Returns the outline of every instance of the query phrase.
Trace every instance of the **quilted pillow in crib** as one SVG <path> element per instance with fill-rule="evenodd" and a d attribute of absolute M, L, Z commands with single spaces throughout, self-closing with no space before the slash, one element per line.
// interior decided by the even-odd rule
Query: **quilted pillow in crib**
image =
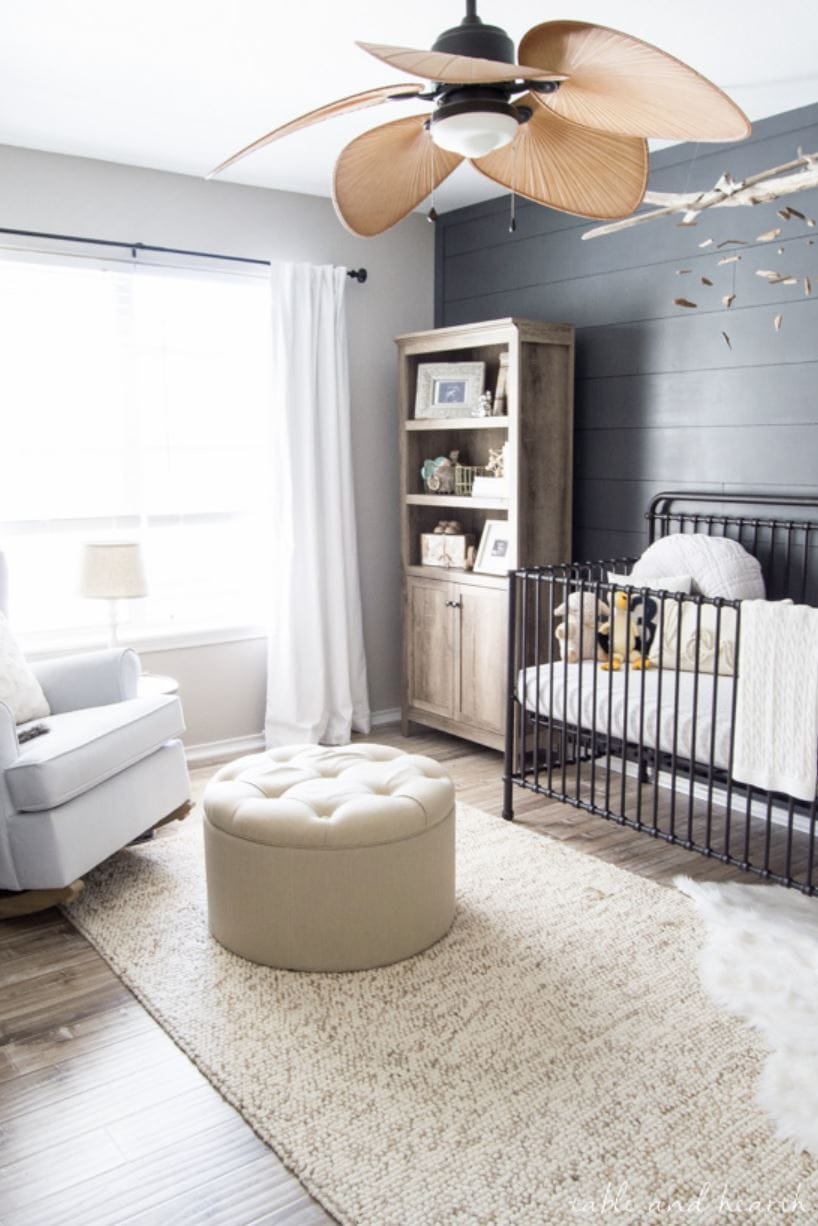
<path fill-rule="evenodd" d="M 738 600 L 745 599 L 764 599 L 766 594 L 760 563 L 737 542 L 732 539 L 701 534 L 674 534 L 659 539 L 648 547 L 634 566 L 630 578 L 641 582 L 643 576 L 650 576 L 651 583 L 655 583 L 657 576 L 684 573 L 692 576 L 694 592 L 710 597 Z"/>

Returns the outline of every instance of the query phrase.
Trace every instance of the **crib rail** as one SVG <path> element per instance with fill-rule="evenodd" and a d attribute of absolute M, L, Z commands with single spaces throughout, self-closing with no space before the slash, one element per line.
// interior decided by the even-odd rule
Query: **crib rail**
<path fill-rule="evenodd" d="M 503 816 L 512 820 L 514 786 L 539 793 L 638 831 L 809 894 L 817 893 L 815 858 L 816 805 L 740 783 L 733 776 L 738 657 L 741 629 L 741 602 L 633 587 L 626 582 L 631 559 L 519 569 L 509 579 L 508 701 Z M 581 625 L 579 658 L 568 659 L 567 640 L 557 638 L 559 624 L 567 635 L 568 620 L 557 611 L 573 607 L 590 620 L 583 650 Z M 794 522 L 786 563 L 786 583 L 801 583 L 799 551 L 809 554 L 812 525 L 798 539 Z M 630 655 L 618 670 L 603 667 L 596 636 L 608 624 L 608 649 L 623 645 Z M 680 513 L 657 500 L 649 512 L 652 536 L 679 522 Z M 647 600 L 654 601 L 656 632 L 651 641 L 648 612 Z M 705 530 L 719 530 L 713 513 Z M 805 562 L 803 582 L 806 590 L 809 569 Z"/>

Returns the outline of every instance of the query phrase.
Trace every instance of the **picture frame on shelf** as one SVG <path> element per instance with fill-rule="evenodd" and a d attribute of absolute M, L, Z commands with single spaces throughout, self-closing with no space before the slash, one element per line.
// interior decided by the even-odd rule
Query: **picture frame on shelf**
<path fill-rule="evenodd" d="M 474 567 L 475 573 L 503 575 L 516 567 L 515 551 L 508 520 L 487 519 L 484 525 Z"/>
<path fill-rule="evenodd" d="M 441 419 L 473 416 L 480 407 L 480 397 L 484 391 L 486 362 L 461 362 L 457 363 L 423 363 L 418 366 L 415 405 L 415 419 Z"/>

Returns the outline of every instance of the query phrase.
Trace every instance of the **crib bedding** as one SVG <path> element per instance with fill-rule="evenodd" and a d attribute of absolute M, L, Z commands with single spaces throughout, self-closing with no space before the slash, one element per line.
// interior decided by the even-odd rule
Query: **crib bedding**
<path fill-rule="evenodd" d="M 591 660 L 578 663 L 556 662 L 526 669 L 518 674 L 518 699 L 525 693 L 525 705 L 532 715 L 537 709 L 538 671 L 539 675 L 539 714 L 605 735 L 609 728 L 609 686 L 610 690 L 610 734 L 670 754 L 675 753 L 678 758 L 710 760 L 715 688 L 715 735 L 712 759 L 714 766 L 727 769 L 730 758 L 734 679 L 720 675 L 700 674 L 694 702 L 695 678 L 693 673 L 664 669 L 605 671 Z M 624 710 L 627 683 L 627 716 Z"/>

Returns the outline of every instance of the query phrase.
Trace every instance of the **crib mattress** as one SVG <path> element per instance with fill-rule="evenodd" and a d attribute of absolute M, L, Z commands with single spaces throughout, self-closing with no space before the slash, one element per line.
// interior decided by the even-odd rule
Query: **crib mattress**
<path fill-rule="evenodd" d="M 547 664 L 521 671 L 518 678 L 518 698 L 525 692 L 525 705 L 532 714 L 538 709 L 540 714 L 604 735 L 608 732 L 610 703 L 610 734 L 637 743 L 641 740 L 643 745 L 690 760 L 709 761 L 714 722 L 713 765 L 726 769 L 729 763 L 734 678 L 700 674 L 694 703 L 694 674 L 664 669 L 604 671 L 593 660 L 580 663 L 554 662 L 553 673 Z M 714 718 L 714 679 L 716 705 Z M 539 705 L 537 699 L 539 671 Z"/>

